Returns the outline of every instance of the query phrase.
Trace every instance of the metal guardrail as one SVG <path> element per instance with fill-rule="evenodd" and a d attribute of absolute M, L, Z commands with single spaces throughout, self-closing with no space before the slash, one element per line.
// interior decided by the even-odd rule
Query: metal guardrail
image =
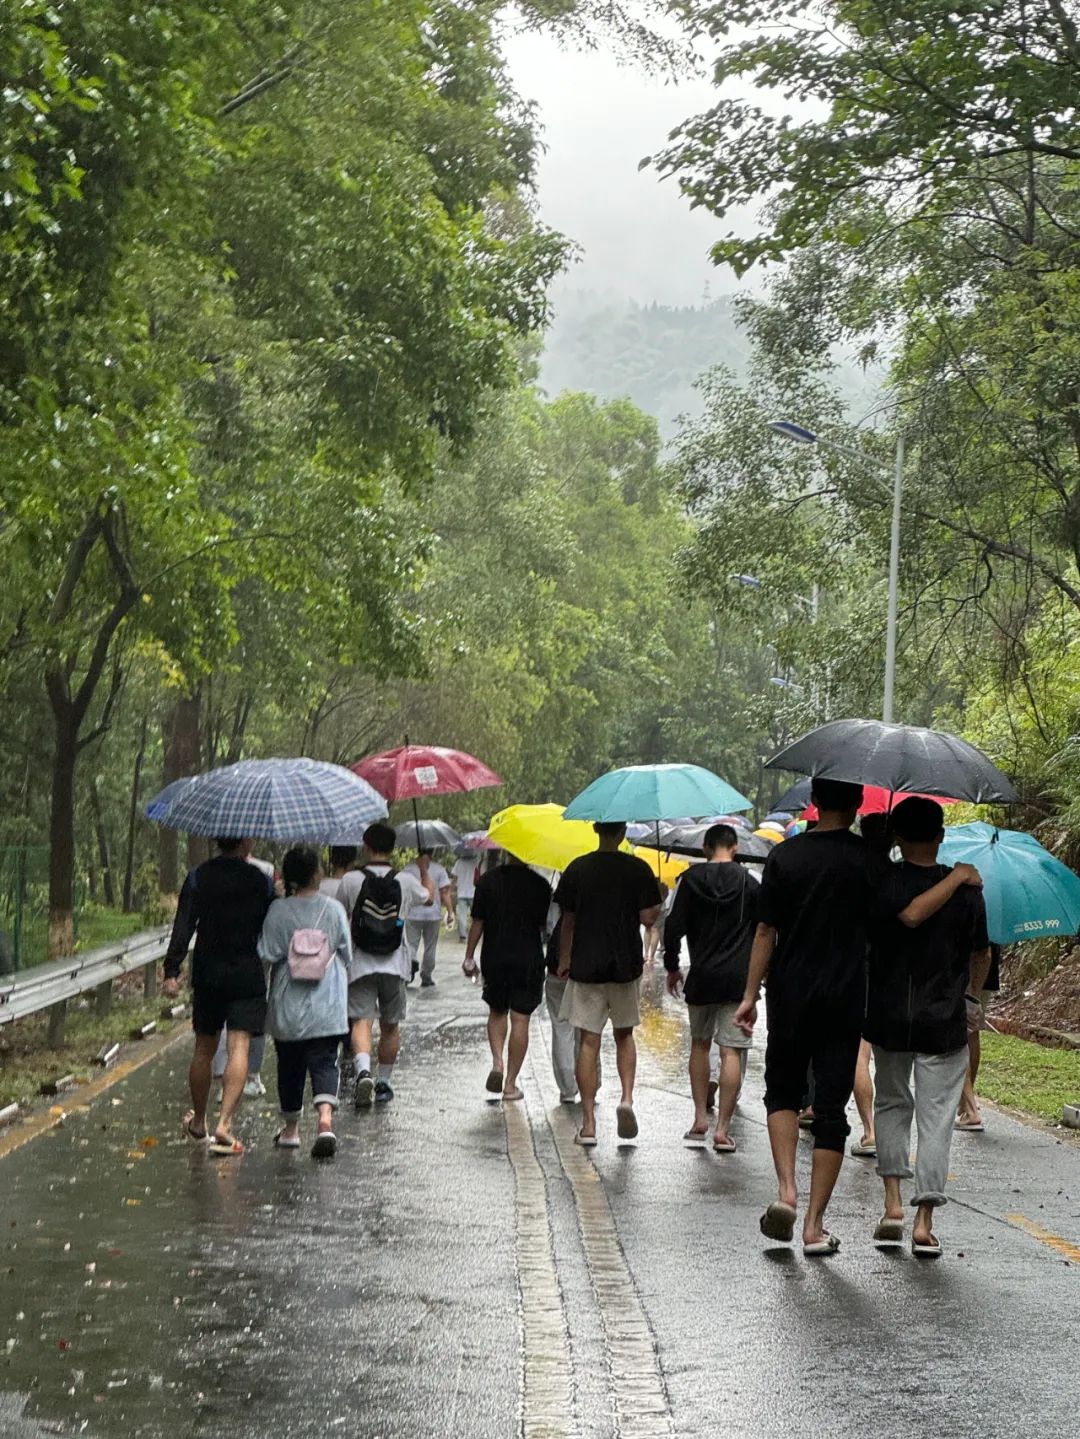
<path fill-rule="evenodd" d="M 166 926 L 146 931 L 75 957 L 50 962 L 0 979 L 0 1026 L 48 1008 L 112 981 L 164 958 L 168 945 L 171 929 Z"/>

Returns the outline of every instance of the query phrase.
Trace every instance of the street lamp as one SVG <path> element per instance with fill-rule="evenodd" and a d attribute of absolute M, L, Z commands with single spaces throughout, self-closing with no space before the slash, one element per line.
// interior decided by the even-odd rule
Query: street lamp
<path fill-rule="evenodd" d="M 904 440 L 902 434 L 897 437 L 894 471 L 892 477 L 892 520 L 891 524 L 883 713 L 884 722 L 893 723 L 897 641 L 900 529 L 904 460 Z M 827 439 L 790 419 L 771 422 L 769 427 L 776 433 L 796 443 L 819 445 L 856 460 L 865 467 L 869 464 L 867 456 L 861 451 Z M 872 466 L 874 474 L 888 487 L 887 472 Z"/>

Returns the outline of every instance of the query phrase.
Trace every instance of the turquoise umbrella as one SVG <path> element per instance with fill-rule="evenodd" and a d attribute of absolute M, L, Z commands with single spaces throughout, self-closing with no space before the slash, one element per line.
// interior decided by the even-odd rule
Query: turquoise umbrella
<path fill-rule="evenodd" d="M 707 769 L 691 764 L 663 764 L 623 767 L 602 776 L 586 787 L 565 809 L 565 818 L 615 822 L 672 820 L 683 817 L 698 817 L 753 808 L 751 802 L 722 779 Z"/>
<path fill-rule="evenodd" d="M 964 862 L 974 865 L 983 877 L 989 936 L 994 943 L 1005 944 L 1047 937 L 1074 935 L 1080 928 L 1080 878 L 1027 833 L 996 828 L 981 822 L 947 827 L 939 858 L 951 865 Z"/>

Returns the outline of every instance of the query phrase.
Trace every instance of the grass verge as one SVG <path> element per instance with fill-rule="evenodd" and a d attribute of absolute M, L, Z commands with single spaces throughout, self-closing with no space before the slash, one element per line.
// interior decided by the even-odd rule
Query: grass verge
<path fill-rule="evenodd" d="M 996 1103 L 1022 1111 L 1049 1122 L 1060 1122 L 1063 1104 L 1080 1100 L 1080 1050 L 1050 1049 L 1013 1036 L 984 1033 L 982 1037 L 982 1060 L 977 1088 L 979 1092 Z"/>

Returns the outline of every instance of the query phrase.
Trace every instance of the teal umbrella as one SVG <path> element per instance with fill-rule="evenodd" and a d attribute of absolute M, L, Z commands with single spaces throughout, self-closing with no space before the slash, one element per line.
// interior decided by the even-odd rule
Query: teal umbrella
<path fill-rule="evenodd" d="M 1002 829 L 980 822 L 947 827 L 939 858 L 951 865 L 964 862 L 974 865 L 982 875 L 990 940 L 1002 945 L 1038 938 L 1074 935 L 1080 928 L 1080 878 L 1027 833 Z"/>
<path fill-rule="evenodd" d="M 662 764 L 624 767 L 614 770 L 592 782 L 565 809 L 565 818 L 615 822 L 671 820 L 684 817 L 698 818 L 715 814 L 752 808 L 751 802 L 725 781 L 707 769 L 691 764 Z"/>

